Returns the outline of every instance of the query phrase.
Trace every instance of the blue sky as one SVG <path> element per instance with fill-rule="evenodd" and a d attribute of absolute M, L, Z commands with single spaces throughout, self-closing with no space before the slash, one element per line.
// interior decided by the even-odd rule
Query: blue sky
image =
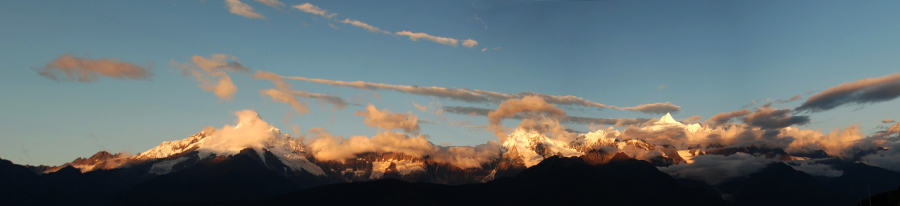
<path fill-rule="evenodd" d="M 283 75 L 346 81 L 478 89 L 503 93 L 534 92 L 555 95 L 572 95 L 603 104 L 623 107 L 668 102 L 681 107 L 676 119 L 699 115 L 705 119 L 719 113 L 734 111 L 756 99 L 787 99 L 798 94 L 804 97 L 842 83 L 896 73 L 900 64 L 899 2 L 790 1 L 734 2 L 710 1 L 668 2 L 640 1 L 559 2 L 555 1 L 280 1 L 287 5 L 279 10 L 252 0 L 240 0 L 266 19 L 254 19 L 231 13 L 223 0 L 96 1 L 73 1 L 51 2 L 14 0 L 0 3 L 0 156 L 21 164 L 59 164 L 103 150 L 139 153 L 166 141 L 182 139 L 207 127 L 235 123 L 233 112 L 251 108 L 286 133 L 295 124 L 305 130 L 319 126 L 341 136 L 374 135 L 376 130 L 363 124 L 362 117 L 351 115 L 364 107 L 352 105 L 341 111 L 322 110 L 310 99 L 312 113 L 281 121 L 290 107 L 260 95 L 259 90 L 273 88 L 272 82 L 252 79 L 251 74 L 231 73 L 238 90 L 232 100 L 223 100 L 197 87 L 198 83 L 169 63 L 187 63 L 191 57 L 224 54 L 236 57 L 243 66 Z M 91 59 L 113 58 L 143 66 L 150 65 L 153 75 L 147 80 L 100 79 L 94 82 L 54 81 L 34 71 L 64 54 Z M 290 82 L 299 90 L 337 96 L 397 112 L 411 112 L 434 122 L 439 116 L 416 110 L 412 103 L 427 104 L 436 100 L 444 106 L 471 106 L 496 109 L 497 104 L 478 104 L 386 91 L 373 91 L 382 97 L 376 100 L 371 91 L 297 81 Z M 798 127 L 829 130 L 859 123 L 867 134 L 875 131 L 883 119 L 900 119 L 898 100 L 870 104 L 845 106 L 810 115 L 812 123 Z M 474 145 L 497 139 L 489 132 L 440 124 L 422 124 L 422 130 L 435 144 Z M 450 46 L 421 39 L 415 42 L 404 36 L 377 33 L 338 22 L 349 17 L 390 32 L 411 31 L 460 40 L 476 39 L 476 47 Z M 600 111 L 566 110 L 571 115 L 600 118 L 652 118 L 660 115 L 608 109 Z M 290 8 L 307 2 L 336 15 L 330 19 Z M 484 126 L 487 118 L 444 113 L 450 119 Z M 774 105 L 778 108 L 795 108 L 804 101 Z M 569 127 L 586 132 L 588 126 L 574 124 Z"/>

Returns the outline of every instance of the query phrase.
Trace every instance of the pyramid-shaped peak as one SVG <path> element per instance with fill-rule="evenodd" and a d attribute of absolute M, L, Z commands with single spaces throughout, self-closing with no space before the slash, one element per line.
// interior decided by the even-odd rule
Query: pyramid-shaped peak
<path fill-rule="evenodd" d="M 670 113 L 667 113 L 665 116 L 661 117 L 659 121 L 656 122 L 656 124 L 666 124 L 679 123 L 675 120 L 674 120 Z"/>

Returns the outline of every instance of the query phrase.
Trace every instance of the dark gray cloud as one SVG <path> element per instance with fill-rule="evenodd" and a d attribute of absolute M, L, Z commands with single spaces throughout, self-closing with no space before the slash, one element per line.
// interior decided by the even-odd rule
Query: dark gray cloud
<path fill-rule="evenodd" d="M 841 84 L 830 88 L 811 96 L 800 106 L 794 110 L 798 112 L 819 112 L 829 110 L 847 104 L 859 104 L 874 103 L 892 100 L 900 96 L 900 73 L 893 74 L 875 78 L 868 78 L 853 82 Z"/>
<path fill-rule="evenodd" d="M 787 127 L 795 124 L 800 125 L 809 123 L 810 120 L 808 116 L 791 116 L 792 110 L 790 109 L 778 109 L 770 107 L 761 107 L 756 111 L 744 117 L 743 122 L 748 125 L 760 127 L 762 129 L 775 129 Z"/>
<path fill-rule="evenodd" d="M 753 112 L 749 111 L 751 110 L 744 109 L 743 110 L 739 110 L 726 113 L 722 113 L 715 115 L 709 119 L 707 120 L 707 124 L 709 124 L 715 126 L 722 125 L 730 122 L 734 119 L 745 116 Z"/>

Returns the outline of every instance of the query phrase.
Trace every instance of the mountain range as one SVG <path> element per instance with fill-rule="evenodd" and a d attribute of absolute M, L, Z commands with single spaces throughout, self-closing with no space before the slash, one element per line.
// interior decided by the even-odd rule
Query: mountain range
<path fill-rule="evenodd" d="M 465 168 L 432 155 L 421 155 L 390 151 L 354 153 L 353 157 L 334 160 L 317 158 L 309 145 L 263 122 L 241 120 L 237 126 L 217 130 L 211 127 L 184 139 L 164 142 L 153 148 L 135 155 L 113 154 L 105 151 L 58 166 L 22 166 L 0 158 L 0 199 L 6 205 L 175 205 L 230 204 L 234 205 L 353 204 L 448 205 L 473 204 L 508 204 L 541 205 L 554 204 L 664 205 L 853 205 L 873 194 L 895 190 L 900 184 L 900 173 L 877 167 L 833 157 L 820 150 L 808 153 L 790 154 L 781 149 L 757 145 L 689 147 L 681 150 L 671 145 L 656 145 L 641 139 L 621 139 L 616 130 L 601 130 L 577 135 L 571 142 L 549 137 L 548 132 L 537 129 L 518 128 L 498 145 L 498 156 Z M 713 181 L 684 175 L 672 169 L 710 157 L 739 158 L 759 158 L 760 169 L 747 174 Z M 685 125 L 666 115 L 643 129 L 654 131 L 674 128 L 688 132 L 711 130 L 696 124 Z M 842 174 L 838 175 L 823 175 L 808 170 L 806 164 L 810 158 Z M 266 135 L 220 136 L 227 131 L 259 127 Z"/>

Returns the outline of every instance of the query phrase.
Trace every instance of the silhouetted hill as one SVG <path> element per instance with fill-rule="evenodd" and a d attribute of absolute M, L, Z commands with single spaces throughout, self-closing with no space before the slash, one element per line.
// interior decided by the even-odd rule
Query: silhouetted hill
<path fill-rule="evenodd" d="M 780 162 L 776 162 L 769 165 L 761 171 L 757 173 L 751 174 L 748 178 L 728 183 L 725 187 L 731 190 L 727 192 L 732 194 L 733 202 L 737 205 L 808 205 L 850 205 L 855 201 L 826 185 L 817 179 L 803 172 L 794 170 L 792 167 Z"/>
<path fill-rule="evenodd" d="M 511 178 L 502 178 L 483 184 L 475 184 L 452 186 L 423 183 L 410 183 L 394 180 L 381 180 L 368 182 L 328 185 L 289 193 L 255 201 L 245 201 L 229 202 L 229 204 L 276 205 L 297 205 L 301 204 L 324 205 L 466 205 L 472 204 L 491 205 L 562 205 L 585 204 L 622 205 L 728 205 L 728 203 L 701 189 L 680 187 L 669 175 L 661 172 L 650 163 L 633 159 L 613 161 L 607 164 L 596 166 L 589 165 L 579 158 L 562 158 L 553 156 Z"/>

